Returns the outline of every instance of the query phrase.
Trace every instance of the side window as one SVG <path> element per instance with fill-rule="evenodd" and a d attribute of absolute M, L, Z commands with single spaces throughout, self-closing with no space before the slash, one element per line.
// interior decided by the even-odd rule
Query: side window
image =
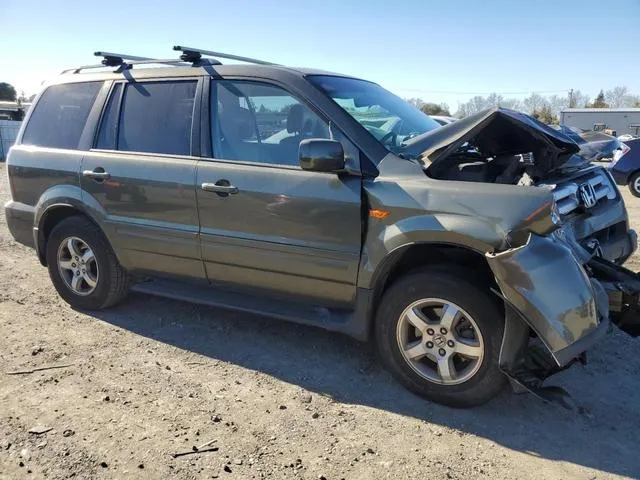
<path fill-rule="evenodd" d="M 298 149 L 300 141 L 307 138 L 331 138 L 328 126 L 318 115 L 282 88 L 262 83 L 243 81 L 213 81 L 211 99 L 211 121 L 214 158 L 286 165 L 298 165 Z"/>
<path fill-rule="evenodd" d="M 78 145 L 87 118 L 103 82 L 86 82 L 55 85 L 51 86 L 45 91 L 36 105 L 24 132 L 22 140 L 23 144 L 54 148 L 69 149 L 76 149 Z"/>
<path fill-rule="evenodd" d="M 118 120 L 118 115 L 122 88 L 122 84 L 118 83 L 113 88 L 101 121 L 96 144 L 96 148 L 103 149 L 116 149 L 116 144 Z"/>
<path fill-rule="evenodd" d="M 181 155 L 190 155 L 191 131 L 197 81 L 166 81 L 164 82 L 144 82 L 127 84 L 124 92 L 118 128 L 116 149 L 117 150 Z"/>

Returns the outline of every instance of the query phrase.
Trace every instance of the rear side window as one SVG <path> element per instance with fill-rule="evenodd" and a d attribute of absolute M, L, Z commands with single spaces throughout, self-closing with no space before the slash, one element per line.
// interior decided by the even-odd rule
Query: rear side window
<path fill-rule="evenodd" d="M 89 82 L 87 83 L 78 83 L 54 85 L 50 87 L 45 91 L 36 105 L 24 132 L 22 140 L 23 144 L 54 148 L 69 149 L 76 149 L 78 145 L 85 123 L 98 92 L 103 82 Z"/>
<path fill-rule="evenodd" d="M 133 83 L 126 85 L 121 109 L 116 148 L 119 150 L 180 155 L 190 155 L 191 131 L 197 81 L 176 81 Z"/>
<path fill-rule="evenodd" d="M 118 83 L 114 87 L 112 91 L 101 121 L 96 147 L 102 149 L 115 149 L 116 147 L 117 130 L 119 106 L 120 102 L 122 88 L 122 84 Z"/>

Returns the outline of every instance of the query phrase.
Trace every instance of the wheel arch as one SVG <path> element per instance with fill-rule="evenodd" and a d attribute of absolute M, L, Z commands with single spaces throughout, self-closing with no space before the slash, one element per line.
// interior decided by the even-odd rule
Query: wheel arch
<path fill-rule="evenodd" d="M 49 205 L 39 214 L 36 229 L 36 240 L 37 252 L 40 263 L 44 266 L 47 266 L 46 255 L 46 245 L 49 237 L 55 226 L 65 219 L 75 216 L 81 216 L 87 219 L 101 230 L 113 251 L 113 246 L 105 232 L 97 221 L 86 211 L 81 207 L 72 203 L 66 202 L 61 202 Z"/>
<path fill-rule="evenodd" d="M 402 275 L 416 269 L 431 266 L 441 265 L 452 271 L 459 272 L 468 277 L 470 271 L 473 278 L 484 281 L 486 286 L 497 288 L 497 284 L 484 254 L 467 246 L 440 242 L 422 242 L 405 245 L 397 248 L 388 254 L 375 271 L 372 278 L 373 304 L 372 312 L 376 311 L 379 300 L 387 288 L 398 278 Z"/>
<path fill-rule="evenodd" d="M 633 179 L 633 177 L 640 174 L 640 168 L 637 168 L 630 171 L 626 174 L 626 182 L 624 182 L 628 185 Z"/>

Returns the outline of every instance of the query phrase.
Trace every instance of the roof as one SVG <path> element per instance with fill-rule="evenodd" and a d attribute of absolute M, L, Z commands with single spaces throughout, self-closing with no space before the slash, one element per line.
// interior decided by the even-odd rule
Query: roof
<path fill-rule="evenodd" d="M 354 78 L 348 75 L 316 69 L 306 68 L 297 68 L 278 65 L 234 64 L 224 64 L 220 65 L 192 66 L 149 66 L 135 65 L 130 69 L 118 72 L 112 67 L 107 67 L 96 69 L 89 69 L 76 73 L 72 70 L 67 70 L 49 83 L 61 83 L 67 81 L 80 81 L 113 79 L 127 77 L 139 78 L 176 77 L 206 75 L 237 76 L 264 77 L 269 78 L 284 74 L 301 76 L 314 75 L 327 75 Z"/>
<path fill-rule="evenodd" d="M 567 108 L 561 110 L 561 113 L 594 112 L 592 113 L 616 113 L 614 112 L 623 113 L 640 113 L 640 108 Z"/>

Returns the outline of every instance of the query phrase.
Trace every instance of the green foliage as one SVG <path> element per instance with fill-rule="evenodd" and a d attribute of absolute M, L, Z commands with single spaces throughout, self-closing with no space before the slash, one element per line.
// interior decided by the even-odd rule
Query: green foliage
<path fill-rule="evenodd" d="M 17 95 L 16 89 L 10 84 L 5 82 L 0 82 L 0 101 L 16 101 Z"/>
<path fill-rule="evenodd" d="M 600 90 L 600 91 L 594 102 L 592 103 L 591 107 L 594 108 L 608 108 L 609 106 L 605 101 L 605 96 L 603 90 Z"/>

